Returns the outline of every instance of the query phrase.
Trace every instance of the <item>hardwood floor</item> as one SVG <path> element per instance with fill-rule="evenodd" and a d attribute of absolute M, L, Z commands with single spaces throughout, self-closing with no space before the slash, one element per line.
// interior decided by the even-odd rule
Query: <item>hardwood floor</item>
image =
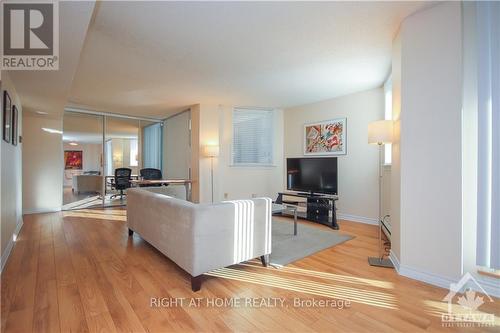
<path fill-rule="evenodd" d="M 128 237 L 124 210 L 88 210 L 24 216 L 24 225 L 1 277 L 1 332 L 167 332 L 278 331 L 319 332 L 333 331 L 344 332 L 499 331 L 500 300 L 480 306 L 482 311 L 496 314 L 496 326 L 488 328 L 446 328 L 441 326 L 441 313 L 447 311 L 447 304 L 441 300 L 447 294 L 446 290 L 399 276 L 394 270 L 368 266 L 367 257 L 377 254 L 377 227 L 344 221 L 340 221 L 341 231 L 356 236 L 352 240 L 313 255 L 281 269 L 270 267 L 265 268 L 256 260 L 212 272 L 205 280 L 200 293 L 191 292 L 189 276 L 138 236 Z M 304 302 L 335 301 L 344 308 L 323 307 L 318 304 L 296 304 L 294 299 Z M 259 307 L 261 300 L 267 300 L 272 307 Z M 184 305 L 173 304 L 174 298 L 183 299 Z M 232 306 L 217 306 L 217 302 L 225 302 Z M 200 305 L 195 304 L 191 298 L 200 298 Z M 244 304 L 254 299 L 256 304 Z"/>

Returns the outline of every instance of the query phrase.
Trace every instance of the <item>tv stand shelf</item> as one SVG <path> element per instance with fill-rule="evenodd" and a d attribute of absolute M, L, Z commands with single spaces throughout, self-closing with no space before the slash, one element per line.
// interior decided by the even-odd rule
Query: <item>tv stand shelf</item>
<path fill-rule="evenodd" d="M 323 224 L 337 230 L 339 229 L 336 216 L 336 206 L 335 202 L 339 199 L 334 195 L 324 195 L 307 193 L 285 192 L 280 192 L 275 203 L 282 204 L 292 205 L 297 207 L 297 217 L 303 219 Z M 281 214 L 286 215 L 286 212 Z"/>

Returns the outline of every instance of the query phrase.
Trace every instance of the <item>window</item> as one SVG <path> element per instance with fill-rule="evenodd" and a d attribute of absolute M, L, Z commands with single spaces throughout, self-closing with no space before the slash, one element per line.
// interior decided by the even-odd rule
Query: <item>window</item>
<path fill-rule="evenodd" d="M 138 140 L 136 139 L 131 139 L 130 142 L 130 166 L 138 166 Z"/>
<path fill-rule="evenodd" d="M 113 169 L 113 155 L 112 140 L 110 139 L 105 142 L 105 147 L 106 161 L 106 176 L 111 176 L 114 174 Z"/>
<path fill-rule="evenodd" d="M 143 166 L 146 168 L 151 168 L 162 169 L 162 138 L 163 126 L 161 123 L 157 123 L 144 127 L 143 134 Z"/>
<path fill-rule="evenodd" d="M 232 156 L 232 165 L 273 165 L 273 142 L 274 114 L 273 110 L 239 108 L 235 108 L 233 112 L 233 133 Z"/>
<path fill-rule="evenodd" d="M 390 76 L 387 80 L 384 85 L 385 101 L 385 115 L 384 119 L 387 120 L 392 120 L 392 76 Z M 385 144 L 384 149 L 384 164 L 387 165 L 391 165 L 392 161 L 392 144 Z"/>

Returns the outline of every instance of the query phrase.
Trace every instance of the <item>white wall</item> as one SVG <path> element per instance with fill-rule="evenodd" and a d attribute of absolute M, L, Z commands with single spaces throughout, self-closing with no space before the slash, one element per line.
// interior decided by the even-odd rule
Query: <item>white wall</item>
<path fill-rule="evenodd" d="M 191 155 L 189 122 L 190 118 L 190 111 L 185 111 L 168 119 L 164 122 L 163 131 L 163 170 L 162 174 L 169 179 L 182 179 L 189 178 L 189 171 Z"/>
<path fill-rule="evenodd" d="M 219 176 L 220 182 L 217 194 L 220 198 L 237 199 L 241 199 L 266 196 L 276 200 L 278 192 L 282 191 L 283 187 L 284 171 L 284 115 L 283 110 L 275 110 L 274 118 L 275 126 L 273 141 L 274 166 L 266 167 L 245 167 L 231 166 L 232 160 L 232 120 L 233 106 L 223 106 L 220 111 L 222 128 L 220 135 L 221 141 L 221 154 L 219 159 L 220 165 Z"/>
<path fill-rule="evenodd" d="M 478 153 L 477 149 L 478 145 L 478 92 L 477 51 L 476 33 L 477 29 L 476 14 L 476 2 L 463 2 L 463 7 L 464 57 L 463 62 L 464 68 L 464 80 L 463 91 L 464 95 L 462 132 L 463 134 L 463 154 L 462 158 L 463 174 L 462 179 L 463 183 L 463 213 L 462 217 L 463 231 L 462 239 L 463 241 L 463 264 L 464 272 L 471 272 L 475 270 L 476 266 L 477 208 L 477 169 Z"/>
<path fill-rule="evenodd" d="M 457 2 L 447 2 L 417 13 L 407 18 L 403 23 L 401 29 L 401 97 L 400 136 L 401 200 L 400 211 L 401 217 L 400 262 L 404 274 L 418 274 L 434 281 L 452 281 L 461 276 L 462 268 L 462 214 L 461 139 L 462 78 L 461 4 Z"/>
<path fill-rule="evenodd" d="M 1 176 L 0 180 L 1 186 L 0 206 L 1 214 L 1 268 L 3 268 L 10 253 L 13 243 L 13 235 L 17 233 L 22 225 L 22 155 L 23 145 L 20 141 L 16 147 L 11 144 L 4 141 L 0 137 L 1 147 Z M 18 134 L 22 135 L 23 115 L 21 102 L 17 94 L 14 86 L 9 76 L 6 72 L 1 72 L 1 98 L 3 99 L 3 90 L 8 91 L 12 104 L 17 106 L 18 111 Z M 3 106 L 3 101 L 0 104 Z"/>
<path fill-rule="evenodd" d="M 384 115 L 384 93 L 382 88 L 370 90 L 308 105 L 291 108 L 284 110 L 285 157 L 303 157 L 303 124 L 343 117 L 347 117 L 347 155 L 338 155 L 338 190 L 339 194 L 338 209 L 339 217 L 371 223 L 377 223 L 378 213 L 378 146 L 368 144 L 368 136 L 367 129 L 370 122 L 383 119 Z"/>
<path fill-rule="evenodd" d="M 63 150 L 62 135 L 43 131 L 42 128 L 50 128 L 62 131 L 62 117 L 54 118 L 46 116 L 38 116 L 32 113 L 23 113 L 23 214 L 43 212 L 56 211 L 61 210 L 62 202 L 62 197 L 63 179 L 61 176 L 64 170 L 63 159 Z"/>
<path fill-rule="evenodd" d="M 392 104 L 393 132 L 392 152 L 391 175 L 390 211 L 391 219 L 391 256 L 395 256 L 395 261 L 398 261 L 401 256 L 401 179 L 401 160 L 400 156 L 401 136 L 401 32 L 400 30 L 393 41 L 392 58 Z"/>
<path fill-rule="evenodd" d="M 220 153 L 219 157 L 214 159 L 214 201 L 250 198 L 254 196 L 266 196 L 272 198 L 276 198 L 278 192 L 283 189 L 283 116 L 283 110 L 276 110 L 275 117 L 276 129 L 274 135 L 275 166 L 269 167 L 237 167 L 231 166 L 232 126 L 232 112 L 234 107 L 229 105 L 204 105 L 199 105 L 199 123 L 195 125 L 197 117 L 192 118 L 194 132 L 199 125 L 199 147 L 209 144 L 219 143 Z M 200 202 L 211 202 L 210 166 L 210 159 L 199 155 L 199 188 Z"/>
<path fill-rule="evenodd" d="M 199 149 L 199 199 L 201 203 L 211 202 L 211 190 L 210 159 L 203 156 L 203 146 L 209 144 L 218 144 L 220 147 L 220 155 L 224 154 L 222 143 L 220 139 L 220 134 L 223 129 L 221 123 L 221 107 L 217 105 L 208 105 L 204 104 L 200 105 L 199 122 L 199 141 L 197 145 L 193 141 L 193 146 L 198 145 Z M 220 194 L 220 190 L 226 180 L 226 175 L 221 172 L 221 167 L 223 167 L 223 162 L 220 156 L 214 159 L 214 203 L 223 199 Z"/>

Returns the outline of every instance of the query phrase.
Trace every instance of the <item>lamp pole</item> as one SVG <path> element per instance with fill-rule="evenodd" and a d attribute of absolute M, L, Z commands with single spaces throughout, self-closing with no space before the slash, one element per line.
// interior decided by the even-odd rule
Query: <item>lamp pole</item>
<path fill-rule="evenodd" d="M 219 146 L 214 144 L 208 144 L 203 147 L 203 155 L 210 158 L 210 164 L 211 168 L 210 169 L 211 189 L 211 201 L 213 204 L 214 200 L 214 158 L 218 156 L 219 154 Z"/>
<path fill-rule="evenodd" d="M 382 176 L 383 178 L 382 169 L 382 146 L 386 143 L 392 142 L 393 138 L 393 122 L 390 120 L 380 120 L 372 122 L 368 125 L 368 143 L 373 144 L 377 144 L 379 149 L 378 170 L 378 184 L 379 194 L 378 198 L 379 202 L 378 213 L 378 223 L 379 231 L 378 229 L 379 246 L 378 257 L 368 257 L 368 261 L 371 266 L 375 266 L 391 268 L 394 267 L 390 259 L 384 259 L 382 236 L 382 227 L 386 225 L 383 224 L 382 211 Z"/>
<path fill-rule="evenodd" d="M 214 157 L 212 156 L 210 156 L 211 164 L 211 201 L 213 204 L 214 200 L 214 192 L 213 175 L 213 161 Z"/>
<path fill-rule="evenodd" d="M 373 266 L 392 268 L 394 267 L 392 263 L 389 259 L 384 259 L 383 256 L 384 256 L 382 248 L 383 248 L 382 237 L 382 176 L 383 178 L 382 169 L 382 149 L 383 143 L 379 141 L 377 144 L 379 148 L 379 152 L 378 179 L 379 199 L 378 216 L 378 225 L 379 229 L 378 231 L 379 245 L 378 258 L 373 257 L 369 257 L 368 260 L 370 265 Z"/>
<path fill-rule="evenodd" d="M 381 236 L 382 230 L 381 223 L 382 215 L 381 217 L 382 207 L 382 167 L 381 169 L 382 161 L 382 143 L 380 142 L 378 143 L 379 149 L 379 157 L 378 174 L 378 178 L 379 202 L 378 213 L 379 235 L 379 257 L 382 261 L 383 254 L 382 253 L 382 234 Z"/>

